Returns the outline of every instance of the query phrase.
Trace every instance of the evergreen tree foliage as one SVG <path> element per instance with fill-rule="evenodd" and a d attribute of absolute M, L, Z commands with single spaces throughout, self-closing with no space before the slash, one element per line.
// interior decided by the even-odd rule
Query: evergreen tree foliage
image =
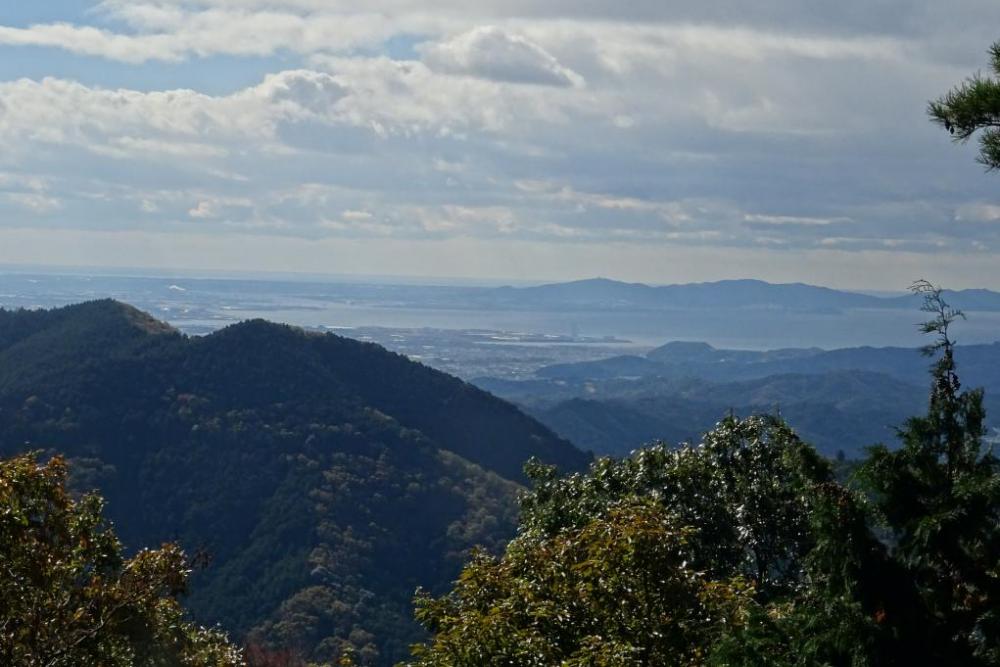
<path fill-rule="evenodd" d="M 978 161 L 990 170 L 1000 168 L 1000 81 L 993 77 L 976 73 L 944 95 L 929 104 L 928 111 L 933 121 L 941 125 L 959 142 L 967 142 L 980 130 L 980 152 Z M 990 47 L 990 68 L 994 76 L 1000 76 L 1000 41 Z"/>
<path fill-rule="evenodd" d="M 60 457 L 41 465 L 31 454 L 0 461 L 0 664 L 28 667 L 74 667 L 80 665 L 174 667 L 229 667 L 243 664 L 242 656 L 221 632 L 198 627 L 187 621 L 177 598 L 185 591 L 188 572 L 185 554 L 176 546 L 168 544 L 157 550 L 142 550 L 129 559 L 122 554 L 122 546 L 103 517 L 103 500 L 94 494 L 75 500 L 66 492 L 66 466 Z"/>
<path fill-rule="evenodd" d="M 894 451 L 882 446 L 873 448 L 860 473 L 872 493 L 891 538 L 893 556 L 912 579 L 918 593 L 929 650 L 938 655 L 942 664 L 1000 664 L 1000 460 L 986 444 L 982 390 L 962 391 L 956 368 L 950 325 L 964 315 L 943 301 L 940 289 L 921 281 L 913 290 L 925 296 L 924 309 L 932 315 L 923 330 L 936 338 L 924 351 L 938 357 L 932 367 L 932 384 L 927 415 L 910 419 L 899 434 L 902 446 Z"/>

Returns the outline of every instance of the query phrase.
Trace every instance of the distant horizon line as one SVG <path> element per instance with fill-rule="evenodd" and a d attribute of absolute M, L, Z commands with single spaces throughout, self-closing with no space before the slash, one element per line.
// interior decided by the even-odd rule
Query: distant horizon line
<path fill-rule="evenodd" d="M 134 267 L 114 266 L 0 263 L 0 274 L 29 275 L 54 275 L 119 278 L 182 278 L 192 280 L 269 280 L 275 282 L 337 282 L 397 285 L 467 287 L 533 287 L 547 285 L 559 285 L 602 280 L 614 283 L 663 287 L 754 281 L 776 286 L 798 284 L 850 293 L 881 297 L 894 297 L 906 294 L 905 290 L 852 289 L 802 281 L 775 282 L 750 276 L 681 282 L 648 282 L 593 275 L 573 279 L 475 278 L 464 276 L 421 276 L 400 274 L 320 273 L 311 272 L 160 267 Z M 945 286 L 949 290 L 989 288 L 953 288 Z"/>

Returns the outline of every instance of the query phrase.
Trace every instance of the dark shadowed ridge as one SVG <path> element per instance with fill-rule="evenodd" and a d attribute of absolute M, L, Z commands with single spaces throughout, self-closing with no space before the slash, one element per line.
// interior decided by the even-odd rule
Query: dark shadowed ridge
<path fill-rule="evenodd" d="M 204 546 L 214 557 L 210 568 L 195 575 L 189 605 L 200 623 L 220 623 L 237 636 L 300 649 L 313 662 L 334 663 L 340 647 L 350 640 L 379 666 L 405 658 L 408 645 L 422 636 L 412 617 L 411 597 L 418 586 L 441 592 L 456 575 L 470 548 L 477 544 L 496 550 L 513 535 L 523 463 L 533 455 L 568 472 L 586 467 L 589 457 L 513 406 L 462 381 L 371 344 L 258 320 L 240 323 L 205 337 L 186 337 L 132 307 L 112 301 L 98 301 L 47 311 L 0 311 L 0 456 L 35 448 L 69 456 L 76 489 L 100 489 L 125 544 L 132 549 L 177 539 L 189 552 Z"/>
<path fill-rule="evenodd" d="M 177 334 L 174 328 L 131 306 L 111 299 L 103 299 L 51 310 L 10 310 L 0 309 L 0 352 L 5 350 L 31 337 L 44 332 L 53 337 L 63 335 L 63 343 L 82 344 L 87 338 L 96 339 L 104 343 L 115 341 L 122 342 L 149 334 Z"/>
<path fill-rule="evenodd" d="M 239 380 L 249 387 L 266 387 L 268 378 L 296 369 L 297 379 L 286 389 L 285 400 L 313 398 L 315 387 L 327 383 L 364 404 L 387 414 L 408 427 L 416 429 L 450 451 L 510 479 L 521 480 L 523 463 L 533 456 L 566 470 L 579 470 L 587 465 L 589 457 L 513 406 L 466 382 L 387 350 L 379 345 L 325 333 L 312 333 L 290 326 L 255 320 L 231 326 L 197 341 L 198 346 L 209 348 L 209 354 L 223 354 L 230 345 L 251 352 L 254 363 L 247 363 L 247 358 L 236 360 L 236 366 L 223 371 L 222 381 Z"/>
<path fill-rule="evenodd" d="M 258 320 L 239 323 L 202 338 L 190 338 L 129 305 L 108 299 L 44 311 L 0 311 L 0 390 L 26 391 L 39 384 L 40 375 L 62 374 L 62 384 L 73 384 L 75 367 L 106 365 L 99 375 L 114 376 L 116 365 L 134 363 L 136 355 L 151 355 L 150 361 L 178 361 L 178 365 L 162 365 L 159 381 L 172 387 L 195 381 L 218 393 L 218 401 L 229 407 L 273 401 L 314 400 L 325 397 L 370 406 L 437 441 L 442 447 L 511 479 L 521 479 L 523 462 L 533 455 L 569 471 L 583 468 L 589 458 L 511 405 L 470 384 L 375 345 L 327 333 L 311 333 L 295 327 Z"/>

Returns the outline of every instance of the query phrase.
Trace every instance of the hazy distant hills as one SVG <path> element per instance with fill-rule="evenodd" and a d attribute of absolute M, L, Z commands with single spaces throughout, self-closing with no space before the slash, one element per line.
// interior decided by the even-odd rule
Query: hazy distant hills
<path fill-rule="evenodd" d="M 928 396 L 928 359 L 912 348 L 785 349 L 768 351 L 722 350 L 703 343 L 672 342 L 641 356 L 620 356 L 597 361 L 547 366 L 537 371 L 537 379 L 519 382 L 482 378 L 477 383 L 499 395 L 522 404 L 543 422 L 578 445 L 601 454 L 621 454 L 652 440 L 675 442 L 696 438 L 730 410 L 742 414 L 779 411 L 798 432 L 830 456 L 842 451 L 852 456 L 877 441 L 893 442 L 894 429 L 910 416 L 922 412 Z M 956 355 L 960 375 L 966 387 L 984 387 L 992 424 L 1000 423 L 1000 343 L 957 347 Z"/>
<path fill-rule="evenodd" d="M 717 349 L 705 343 L 673 342 L 650 351 L 645 356 L 627 355 L 589 362 L 553 365 L 542 368 L 536 373 L 537 377 L 553 380 L 574 380 L 630 378 L 651 376 L 688 377 L 719 381 L 761 378 L 777 374 L 818 374 L 835 371 L 865 371 L 883 373 L 910 383 L 923 385 L 927 376 L 928 361 L 917 348 L 890 347 L 865 347 L 824 350 L 817 348 L 794 348 L 764 351 Z M 1000 342 L 987 345 L 960 345 L 957 353 L 964 382 L 975 386 L 1000 387 Z"/>
<path fill-rule="evenodd" d="M 259 279 L 209 279 L 192 276 L 149 278 L 4 274 L 0 307 L 55 307 L 107 294 L 135 304 L 189 333 L 206 333 L 239 320 L 261 318 L 277 320 L 306 327 L 367 328 L 474 330 L 570 338 L 583 345 L 614 338 L 648 347 L 664 340 L 707 341 L 721 348 L 765 349 L 814 345 L 828 349 L 870 345 L 918 346 L 921 342 L 914 323 L 922 319 L 919 300 L 911 295 L 875 296 L 800 284 L 780 285 L 746 279 L 662 287 L 600 279 L 519 287 L 443 284 L 397 284 L 383 281 Z M 993 343 L 1000 328 L 1000 298 L 988 290 L 968 290 L 945 295 L 971 314 L 956 330 L 960 343 Z M 450 363 L 441 366 L 466 378 L 490 372 L 470 373 Z M 395 350 L 392 339 L 380 339 Z"/>
<path fill-rule="evenodd" d="M 133 548 L 176 538 L 190 550 L 204 545 L 215 559 L 196 579 L 190 605 L 202 620 L 286 646 L 302 647 L 315 659 L 330 660 L 348 640 L 381 665 L 400 659 L 417 634 L 409 601 L 418 584 L 438 591 L 454 577 L 467 549 L 478 543 L 494 548 L 509 538 L 515 524 L 515 496 L 523 462 L 533 455 L 569 470 L 581 469 L 590 458 L 521 411 L 475 387 L 374 345 L 258 321 L 244 322 L 203 338 L 187 338 L 138 310 L 113 301 L 97 301 L 50 311 L 0 311 L 0 455 L 31 448 L 64 453 L 72 459 L 78 488 L 101 488 L 122 538 Z"/>
<path fill-rule="evenodd" d="M 222 303 L 263 310 L 316 309 L 325 303 L 378 304 L 384 307 L 475 309 L 484 308 L 519 310 L 541 308 L 551 309 L 646 310 L 765 308 L 813 311 L 848 309 L 919 309 L 920 299 L 910 294 L 878 296 L 799 283 L 780 284 L 750 279 L 652 286 L 600 278 L 537 285 L 497 287 L 478 285 L 392 283 L 384 281 L 338 280 L 220 279 L 176 276 L 171 278 L 104 276 L 68 276 L 44 274 L 13 274 L 3 276 L 8 293 L 0 296 L 0 303 L 29 306 L 79 301 L 91 294 L 128 295 L 135 302 L 145 304 L 168 303 L 202 308 Z M 951 305 L 973 311 L 1000 311 L 1000 293 L 982 288 L 944 292 Z"/>
<path fill-rule="evenodd" d="M 511 287 L 497 288 L 477 296 L 485 302 L 519 307 L 641 309 L 695 309 L 765 307 L 815 311 L 869 308 L 904 308 L 917 310 L 921 298 L 911 295 L 881 297 L 798 283 L 776 284 L 755 280 L 728 280 L 713 282 L 655 286 L 596 278 L 571 282 L 517 288 Z M 945 296 L 953 306 L 970 310 L 1000 311 L 1000 293 L 979 289 L 946 292 Z"/>

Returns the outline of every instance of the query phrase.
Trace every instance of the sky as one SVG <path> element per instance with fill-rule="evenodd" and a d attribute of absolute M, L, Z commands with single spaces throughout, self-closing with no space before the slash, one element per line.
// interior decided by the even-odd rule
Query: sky
<path fill-rule="evenodd" d="M 986 65 L 1000 10 L 994 0 L 846 0 L 837 3 L 641 0 L 368 0 L 48 0 L 0 3 L 0 264 L 14 264 L 560 280 L 596 276 L 659 283 L 747 277 L 865 289 L 899 290 L 921 276 L 952 287 L 1000 287 L 1000 178 L 975 163 L 976 145 L 957 145 L 926 117 L 926 104 Z"/>

